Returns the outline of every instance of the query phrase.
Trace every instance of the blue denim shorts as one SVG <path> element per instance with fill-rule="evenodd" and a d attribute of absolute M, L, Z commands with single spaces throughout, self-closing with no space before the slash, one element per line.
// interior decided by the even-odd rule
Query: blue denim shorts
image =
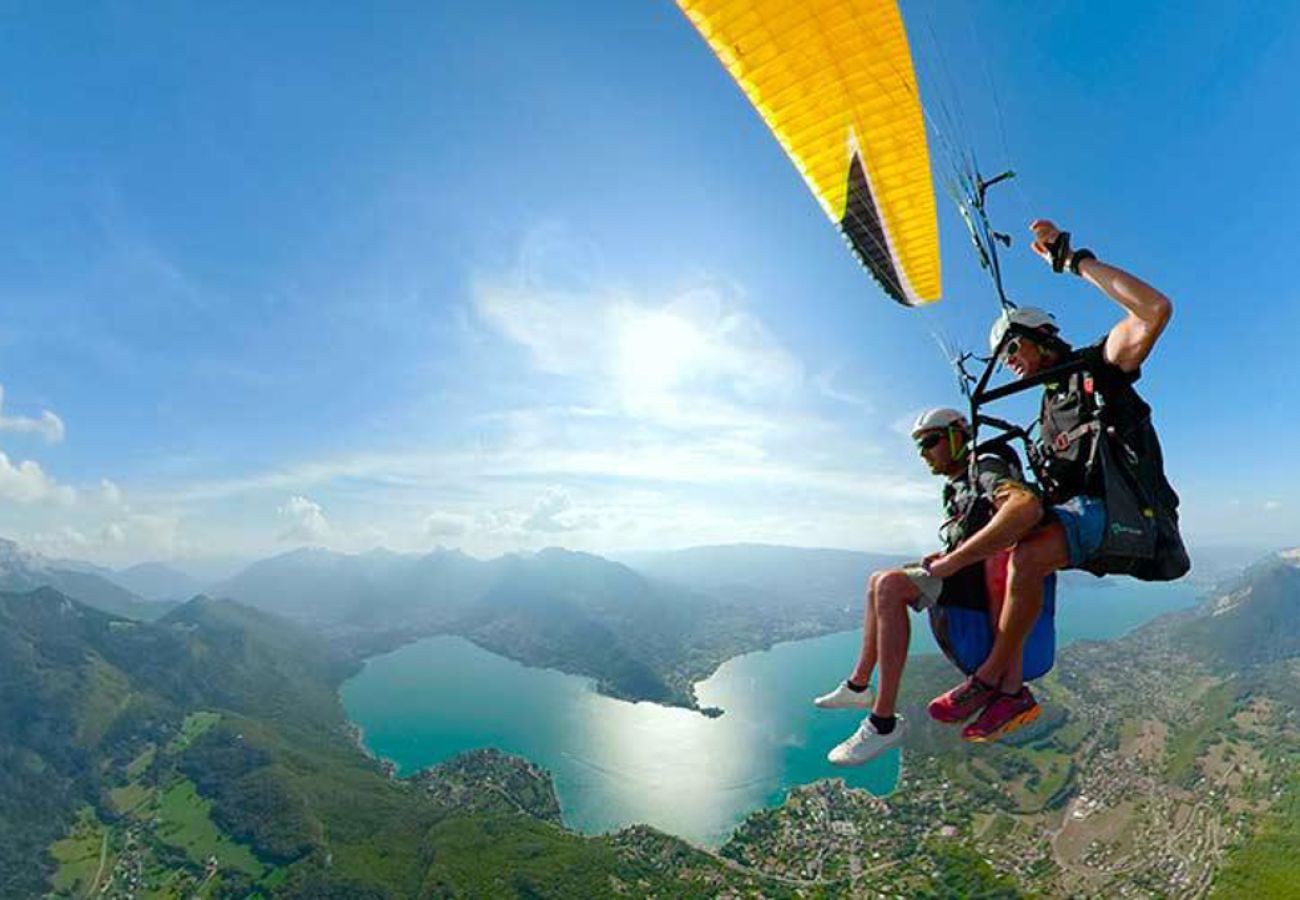
<path fill-rule="evenodd" d="M 1104 503 L 1101 499 L 1083 496 L 1077 496 L 1060 505 L 1054 506 L 1052 510 L 1064 529 L 1068 547 L 1070 568 L 1078 568 L 1098 550 L 1103 540 L 1107 517 Z"/>

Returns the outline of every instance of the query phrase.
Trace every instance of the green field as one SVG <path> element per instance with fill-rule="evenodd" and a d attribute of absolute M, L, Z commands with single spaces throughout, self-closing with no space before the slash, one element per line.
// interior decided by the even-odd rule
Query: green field
<path fill-rule="evenodd" d="M 1030 749 L 1023 754 L 1023 761 L 1034 771 L 1009 783 L 1007 787 L 1018 809 L 1023 812 L 1036 812 L 1042 810 L 1046 805 L 1067 783 L 1071 775 L 1071 756 L 1054 749 Z"/>
<path fill-rule="evenodd" d="M 81 692 L 77 741 L 80 746 L 91 746 L 97 743 L 128 703 L 132 694 L 128 678 L 98 657 L 93 656 L 88 659 L 89 670 L 85 685 Z"/>
<path fill-rule="evenodd" d="M 188 714 L 182 724 L 181 733 L 174 738 L 168 745 L 165 752 L 169 754 L 177 754 L 184 751 L 193 741 L 213 727 L 221 719 L 220 714 L 212 712 L 203 711 Z"/>
<path fill-rule="evenodd" d="M 1226 682 L 1210 689 L 1196 702 L 1196 717 L 1174 731 L 1168 740 L 1166 754 L 1166 775 L 1171 782 L 1188 785 L 1198 772 L 1196 762 L 1210 744 L 1217 740 L 1226 722 L 1230 720 L 1237 697 L 1238 685 Z"/>
<path fill-rule="evenodd" d="M 153 793 L 152 789 L 133 781 L 132 783 L 123 787 L 114 788 L 109 791 L 110 799 L 115 810 L 120 813 L 126 813 L 135 809 L 148 799 Z"/>
<path fill-rule="evenodd" d="M 53 844 L 49 851 L 59 865 L 51 881 L 55 895 L 62 897 L 80 897 L 86 893 L 99 870 L 101 853 L 107 835 L 90 808 L 81 809 L 77 823 L 69 836 Z"/>
<path fill-rule="evenodd" d="M 126 774 L 130 780 L 138 779 L 148 768 L 152 763 L 156 755 L 156 749 L 153 744 L 149 744 L 126 768 Z"/>
<path fill-rule="evenodd" d="M 1015 819 L 1004 813 L 976 813 L 972 826 L 979 840 L 995 844 L 1001 841 L 1016 830 L 1017 824 Z"/>
<path fill-rule="evenodd" d="M 163 793 L 158 811 L 162 822 L 155 833 L 159 839 L 185 852 L 194 863 L 203 866 L 210 856 L 215 856 L 223 868 L 237 869 L 256 879 L 263 875 L 265 869 L 248 848 L 229 839 L 213 823 L 209 814 L 211 803 L 198 795 L 192 782 L 181 777 Z"/>
<path fill-rule="evenodd" d="M 1073 753 L 1092 732 L 1089 724 L 1079 718 L 1073 717 L 1053 733 L 1052 741 L 1062 752 Z"/>
<path fill-rule="evenodd" d="M 1286 788 L 1260 826 L 1256 834 L 1239 849 L 1231 853 L 1225 866 L 1216 878 L 1213 896 L 1223 898 L 1252 897 L 1262 900 L 1276 898 L 1300 898 L 1300 882 L 1296 876 L 1296 860 L 1300 858 L 1300 775 L 1293 774 Z"/>

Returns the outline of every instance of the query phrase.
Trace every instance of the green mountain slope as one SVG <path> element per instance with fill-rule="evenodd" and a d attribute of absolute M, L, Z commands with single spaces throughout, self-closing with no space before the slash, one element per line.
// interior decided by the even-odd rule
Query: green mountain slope
<path fill-rule="evenodd" d="M 216 589 L 222 595 L 318 628 L 340 646 L 363 656 L 381 652 L 424 635 L 446 633 L 461 635 L 492 651 L 524 663 L 592 677 L 602 692 L 624 699 L 650 701 L 696 708 L 693 684 L 709 676 L 724 660 L 777 643 L 855 627 L 860 617 L 859 597 L 868 567 L 884 558 L 838 551 L 792 551 L 787 548 L 747 547 L 740 553 L 727 551 L 723 560 L 673 557 L 665 571 L 673 577 L 654 578 L 599 556 L 556 549 L 480 562 L 457 552 L 441 551 L 421 557 L 384 553 L 351 556 L 307 549 L 259 562 Z"/>
<path fill-rule="evenodd" d="M 147 621 L 162 615 L 172 604 L 149 601 L 107 578 L 104 570 L 84 564 L 54 562 L 38 554 L 24 549 L 12 541 L 0 537 L 0 592 L 23 593 L 42 587 L 50 587 L 91 607 L 117 615 Z"/>
<path fill-rule="evenodd" d="M 393 779 L 361 750 L 336 698 L 338 685 L 356 665 L 309 631 L 231 602 L 196 598 L 155 623 L 134 622 L 95 611 L 48 588 L 27 594 L 0 595 L 0 897 L 39 897 L 52 882 L 69 894 L 140 891 L 161 896 L 298 897 L 603 896 L 617 884 L 640 885 L 663 896 L 707 897 L 721 888 L 785 896 L 781 884 L 656 833 L 652 843 L 676 848 L 670 857 L 690 860 L 689 870 L 646 859 L 645 841 L 584 838 L 563 828 L 549 776 L 522 760 L 492 752 L 473 753 L 406 782 Z"/>

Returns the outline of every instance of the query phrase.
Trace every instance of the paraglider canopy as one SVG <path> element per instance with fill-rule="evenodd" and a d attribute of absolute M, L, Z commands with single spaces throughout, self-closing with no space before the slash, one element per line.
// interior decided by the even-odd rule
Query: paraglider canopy
<path fill-rule="evenodd" d="M 760 113 L 854 253 L 891 298 L 907 307 L 935 301 L 942 295 L 937 221 L 924 118 L 905 29 L 895 0 L 749 0 L 677 0 L 680 5 Z"/>

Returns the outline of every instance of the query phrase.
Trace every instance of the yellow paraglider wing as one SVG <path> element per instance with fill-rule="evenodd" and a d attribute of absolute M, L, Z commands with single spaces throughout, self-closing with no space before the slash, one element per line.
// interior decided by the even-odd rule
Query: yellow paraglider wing
<path fill-rule="evenodd" d="M 906 33 L 895 0 L 677 0 L 680 6 L 746 93 L 859 259 L 894 300 L 909 306 L 935 301 L 942 295 L 937 223 L 924 121 Z"/>

